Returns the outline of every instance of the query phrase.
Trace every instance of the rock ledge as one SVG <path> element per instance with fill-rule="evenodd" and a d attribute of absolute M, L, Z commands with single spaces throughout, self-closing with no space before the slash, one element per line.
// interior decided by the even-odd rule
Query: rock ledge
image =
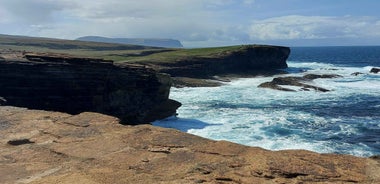
<path fill-rule="evenodd" d="M 78 115 L 71 115 L 63 113 L 31 110 L 21 108 L 0 106 L 0 184 L 25 183 L 41 184 L 50 183 L 69 183 L 100 184 L 113 183 L 117 184 L 128 183 L 238 183 L 246 184 L 261 183 L 380 183 L 380 162 L 376 157 L 370 158 L 359 158 L 347 155 L 325 154 L 319 154 L 302 150 L 276 151 L 269 151 L 259 148 L 244 146 L 224 141 L 214 141 L 170 129 L 159 128 L 149 125 L 127 126 L 120 125 L 117 118 L 95 113 L 82 113 Z M 7 144 L 11 140 L 20 140 L 20 144 Z"/>

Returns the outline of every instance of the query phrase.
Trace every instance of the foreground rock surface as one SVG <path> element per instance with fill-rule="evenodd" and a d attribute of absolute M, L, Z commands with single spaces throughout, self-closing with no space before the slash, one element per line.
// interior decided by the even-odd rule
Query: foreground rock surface
<path fill-rule="evenodd" d="M 153 70 L 141 65 L 134 65 L 130 64 L 116 65 L 109 61 L 98 59 L 73 57 L 60 54 L 47 54 L 25 53 L 13 51 L 0 51 L 0 55 L 3 59 L 0 63 L 0 105 L 10 105 L 38 109 L 59 111 L 74 114 L 86 111 L 99 112 L 121 118 L 124 124 L 130 124 L 148 123 L 155 120 L 165 118 L 174 114 L 181 103 L 168 99 L 171 85 L 171 79 L 169 75 L 157 73 Z"/>
<path fill-rule="evenodd" d="M 320 154 L 301 150 L 273 152 L 258 148 L 244 146 L 224 141 L 213 141 L 170 129 L 159 128 L 149 125 L 127 126 L 120 125 L 118 119 L 108 116 L 95 113 L 82 113 L 78 115 L 71 115 L 62 113 L 33 110 L 29 110 L 22 108 L 0 106 L 0 183 L 6 184 L 17 183 L 31 183 L 35 184 L 58 183 L 87 183 L 91 184 L 110 183 L 237 183 L 380 183 L 380 163 L 378 159 L 360 158 L 346 155 Z"/>

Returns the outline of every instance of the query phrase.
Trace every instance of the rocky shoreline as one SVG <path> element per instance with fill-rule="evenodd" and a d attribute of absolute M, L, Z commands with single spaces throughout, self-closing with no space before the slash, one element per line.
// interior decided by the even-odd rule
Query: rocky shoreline
<path fill-rule="evenodd" d="M 378 157 L 368 158 L 360 158 L 348 155 L 320 154 L 302 150 L 280 151 L 272 151 L 240 145 L 224 141 L 214 141 L 174 130 L 145 125 L 130 126 L 124 124 L 141 124 L 173 115 L 181 103 L 168 99 L 172 79 L 177 87 L 190 86 L 219 85 L 217 81 L 228 81 L 227 77 L 245 75 L 268 74 L 286 66 L 286 60 L 290 51 L 287 47 L 269 47 L 247 46 L 240 50 L 207 58 L 188 58 L 169 65 L 145 63 L 145 65 L 125 63 L 116 64 L 106 60 L 100 59 L 75 57 L 63 54 L 34 53 L 18 51 L 2 51 L 0 56 L 0 111 L 0 183 L 182 183 L 380 183 L 380 161 Z M 293 84 L 303 88 L 318 89 L 318 87 L 304 86 L 304 81 L 327 76 L 305 76 L 301 78 L 276 79 L 270 86 Z M 172 74 L 173 78 L 168 75 L 156 72 L 166 72 Z M 28 107 L 23 108 L 10 106 Z"/>
<path fill-rule="evenodd" d="M 283 86 L 290 86 L 297 87 L 301 88 L 299 90 L 306 91 L 314 90 L 320 92 L 327 92 L 331 90 L 327 89 L 313 85 L 309 84 L 308 83 L 315 79 L 322 78 L 338 78 L 343 76 L 332 74 L 326 74 L 322 75 L 312 74 L 308 74 L 301 77 L 295 77 L 291 76 L 283 77 L 278 77 L 274 78 L 271 82 L 266 82 L 259 85 L 258 87 L 265 88 L 276 89 L 274 90 L 289 91 L 293 92 L 297 91 L 297 90 L 288 88 Z"/>

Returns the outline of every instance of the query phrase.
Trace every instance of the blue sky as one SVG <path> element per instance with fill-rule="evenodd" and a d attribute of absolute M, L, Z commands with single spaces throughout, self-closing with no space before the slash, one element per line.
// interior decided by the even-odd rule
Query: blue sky
<path fill-rule="evenodd" d="M 171 38 L 178 39 L 187 47 L 203 47 L 242 44 L 271 44 L 291 46 L 360 45 L 380 45 L 380 0 L 374 0 L 143 0 L 8 0 L 0 0 L 0 34 L 7 34 L 74 39 L 81 36 L 93 35 L 111 37 L 156 38 Z"/>

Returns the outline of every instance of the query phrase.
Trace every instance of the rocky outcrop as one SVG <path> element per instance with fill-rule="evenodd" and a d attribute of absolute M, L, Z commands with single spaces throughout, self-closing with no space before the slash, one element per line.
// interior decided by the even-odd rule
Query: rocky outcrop
<path fill-rule="evenodd" d="M 319 154 L 302 150 L 270 151 L 259 148 L 244 146 L 224 141 L 213 141 L 171 129 L 160 128 L 149 125 L 127 126 L 120 125 L 116 118 L 96 113 L 82 113 L 78 115 L 70 115 L 65 113 L 30 110 L 20 108 L 0 106 L 0 183 L 4 184 L 23 183 L 43 184 L 50 183 L 79 183 L 83 184 L 130 183 L 239 183 L 243 184 L 264 183 L 380 183 L 380 161 L 377 157 L 367 158 L 358 158 L 353 156 L 330 154 Z"/>
<path fill-rule="evenodd" d="M 321 92 L 326 92 L 330 91 L 330 90 L 320 87 L 314 85 L 308 84 L 306 83 L 310 82 L 315 79 L 322 78 L 332 78 L 343 77 L 339 75 L 332 75 L 328 74 L 322 75 L 312 74 L 308 74 L 301 77 L 295 77 L 291 76 L 285 77 L 278 77 L 274 78 L 271 82 L 266 82 L 259 85 L 258 87 L 265 88 L 269 88 L 277 90 L 286 91 L 297 91 L 283 86 L 294 86 L 301 87 L 300 90 L 306 91 L 313 90 Z"/>
<path fill-rule="evenodd" d="M 167 63 L 159 65 L 158 71 L 169 74 L 174 77 L 208 78 L 211 78 L 216 75 L 233 74 L 258 74 L 273 73 L 274 70 L 287 68 L 287 64 L 286 61 L 290 53 L 290 49 L 287 47 L 255 45 L 245 45 L 237 49 L 223 52 L 216 55 L 211 55 L 203 57 L 186 57 L 175 62 Z"/>
<path fill-rule="evenodd" d="M 155 71 L 144 66 L 127 64 L 120 65 L 116 65 L 109 61 L 98 59 L 70 57 L 65 55 L 39 54 L 7 53 L 2 53 L 4 61 L 0 61 L 0 97 L 2 97 L 1 104 L 38 109 L 66 112 L 72 114 L 76 114 L 87 111 L 98 112 L 119 117 L 124 124 L 133 124 L 146 123 L 173 115 L 181 103 L 168 99 L 171 83 L 170 75 L 156 73 Z"/>
<path fill-rule="evenodd" d="M 370 71 L 370 73 L 375 73 L 376 75 L 379 71 L 380 73 L 380 68 L 372 68 Z"/>

